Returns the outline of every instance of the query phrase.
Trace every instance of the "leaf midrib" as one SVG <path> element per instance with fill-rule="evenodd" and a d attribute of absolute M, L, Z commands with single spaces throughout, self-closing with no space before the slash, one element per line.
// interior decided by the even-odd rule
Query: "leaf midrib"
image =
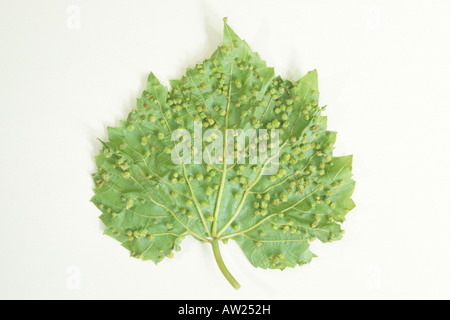
<path fill-rule="evenodd" d="M 225 120 L 224 134 L 223 161 L 223 167 L 220 188 L 219 186 L 218 196 L 216 202 L 215 210 L 214 214 L 212 230 L 212 237 L 216 239 L 217 233 L 217 229 L 220 207 L 221 202 L 223 194 L 223 189 L 224 189 L 227 172 L 228 171 L 227 166 L 227 133 L 228 125 L 229 109 L 231 101 L 232 85 L 232 79 L 234 63 L 233 64 L 234 54 L 234 47 L 232 39 L 231 41 L 231 54 L 230 69 L 229 80 L 228 97 L 226 109 Z M 227 27 L 227 32 L 231 40 L 231 36 Z"/>

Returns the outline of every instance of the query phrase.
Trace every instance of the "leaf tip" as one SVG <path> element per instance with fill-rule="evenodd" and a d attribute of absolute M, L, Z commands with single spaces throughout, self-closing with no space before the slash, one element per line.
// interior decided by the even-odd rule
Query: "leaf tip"
<path fill-rule="evenodd" d="M 157 79 L 153 72 L 150 72 L 150 73 L 147 79 L 147 82 L 150 83 L 154 82 L 156 79 L 157 81 Z"/>
<path fill-rule="evenodd" d="M 227 24 L 228 18 L 225 17 L 223 20 L 224 22 L 224 32 L 223 30 L 224 36 L 224 44 L 227 45 L 236 46 L 237 44 L 238 43 L 242 41 L 240 37 L 234 32 L 228 24 L 228 22 Z"/>
<path fill-rule="evenodd" d="M 353 164 L 353 155 L 351 154 L 352 155 L 347 155 L 348 160 L 350 168 L 352 168 Z"/>
<path fill-rule="evenodd" d="M 318 78 L 318 74 L 317 69 L 314 69 L 308 72 L 310 75 L 311 73 L 312 79 L 314 79 L 316 82 Z"/>

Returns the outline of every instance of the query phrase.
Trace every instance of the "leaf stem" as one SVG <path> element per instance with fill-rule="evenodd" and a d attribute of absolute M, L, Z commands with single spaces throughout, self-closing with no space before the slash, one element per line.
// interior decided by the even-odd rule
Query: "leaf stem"
<path fill-rule="evenodd" d="M 214 239 L 212 242 L 212 246 L 215 259 L 222 273 L 231 285 L 237 290 L 240 288 L 240 285 L 232 275 L 226 267 L 223 260 L 220 252 L 218 240 Z"/>

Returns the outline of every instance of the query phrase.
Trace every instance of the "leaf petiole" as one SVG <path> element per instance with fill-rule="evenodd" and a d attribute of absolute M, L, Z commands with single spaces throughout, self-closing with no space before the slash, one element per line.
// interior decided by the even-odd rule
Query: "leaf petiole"
<path fill-rule="evenodd" d="M 234 278 L 226 267 L 222 258 L 219 247 L 219 243 L 217 239 L 212 240 L 212 246 L 215 259 L 222 273 L 231 285 L 237 290 L 240 288 L 240 285 L 235 278 Z"/>

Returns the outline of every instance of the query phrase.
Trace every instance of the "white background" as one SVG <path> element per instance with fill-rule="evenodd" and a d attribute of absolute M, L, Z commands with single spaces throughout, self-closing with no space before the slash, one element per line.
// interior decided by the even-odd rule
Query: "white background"
<path fill-rule="evenodd" d="M 320 1 L 204 0 L 154 1 L 82 0 L 0 1 L 0 298 L 40 298 L 77 299 L 81 298 L 196 299 L 339 299 L 450 298 L 450 169 L 449 130 L 450 52 L 450 1 Z M 90 174 L 96 170 L 93 159 L 101 146 L 96 138 L 106 138 L 105 127 L 125 118 L 144 88 L 148 73 L 153 71 L 165 85 L 211 54 L 222 40 L 222 18 L 227 16 L 231 27 L 283 77 L 295 80 L 313 68 L 318 69 L 322 104 L 328 104 L 329 128 L 338 132 L 335 155 L 354 154 L 354 172 L 357 187 L 353 197 L 357 205 L 344 225 L 347 232 L 342 242 L 312 245 L 319 257 L 307 266 L 281 272 L 253 268 L 234 242 L 222 247 L 224 260 L 243 288 L 237 292 L 226 282 L 216 266 L 210 247 L 188 238 L 182 243 L 182 251 L 158 265 L 131 259 L 117 241 L 103 235 L 98 211 L 89 201 L 93 194 Z"/>

